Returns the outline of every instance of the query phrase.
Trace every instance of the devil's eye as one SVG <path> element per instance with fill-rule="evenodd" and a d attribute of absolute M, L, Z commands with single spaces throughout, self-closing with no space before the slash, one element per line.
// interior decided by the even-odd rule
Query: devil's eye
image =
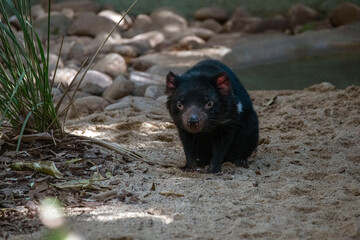
<path fill-rule="evenodd" d="M 179 101 L 177 102 L 177 106 L 180 110 L 181 109 L 183 108 L 183 104 Z"/>
<path fill-rule="evenodd" d="M 205 106 L 205 108 L 209 109 L 209 108 L 213 107 L 214 102 L 212 101 L 208 101 Z"/>

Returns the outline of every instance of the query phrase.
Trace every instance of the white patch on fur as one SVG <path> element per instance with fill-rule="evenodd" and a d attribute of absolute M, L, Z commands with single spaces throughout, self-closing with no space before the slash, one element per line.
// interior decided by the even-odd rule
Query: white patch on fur
<path fill-rule="evenodd" d="M 243 110 L 243 106 L 240 100 L 237 105 L 238 112 L 241 113 Z"/>

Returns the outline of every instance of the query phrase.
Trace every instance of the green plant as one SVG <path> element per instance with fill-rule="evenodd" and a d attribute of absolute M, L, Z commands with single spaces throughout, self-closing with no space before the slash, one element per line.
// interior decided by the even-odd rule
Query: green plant
<path fill-rule="evenodd" d="M 49 30 L 45 50 L 32 25 L 30 0 L 4 0 L 0 2 L 0 12 L 3 17 L 0 23 L 0 110 L 2 117 L 0 120 L 0 126 L 9 125 L 20 132 L 19 144 L 22 135 L 27 128 L 33 132 L 45 132 L 51 130 L 56 134 L 62 134 L 62 129 L 52 101 L 51 90 L 51 84 L 48 71 L 49 61 Z M 12 29 L 9 19 L 8 11 L 15 15 L 21 29 L 22 36 Z M 47 20 L 50 21 L 50 15 Z"/>

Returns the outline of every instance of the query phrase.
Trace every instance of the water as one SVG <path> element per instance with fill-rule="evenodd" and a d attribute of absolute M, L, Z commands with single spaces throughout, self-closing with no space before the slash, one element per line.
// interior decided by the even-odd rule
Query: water
<path fill-rule="evenodd" d="M 251 67 L 242 69 L 240 68 L 232 68 L 246 88 L 250 90 L 272 90 L 276 89 L 280 90 L 285 89 L 303 89 L 314 84 L 324 82 L 330 82 L 338 88 L 341 89 L 351 85 L 360 85 L 360 53 L 355 54 L 337 55 L 322 57 L 310 57 L 297 60 Z"/>

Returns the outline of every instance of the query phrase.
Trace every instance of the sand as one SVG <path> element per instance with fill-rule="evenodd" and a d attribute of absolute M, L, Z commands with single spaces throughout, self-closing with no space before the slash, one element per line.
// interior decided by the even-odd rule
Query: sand
<path fill-rule="evenodd" d="M 67 129 L 70 133 L 95 137 L 117 143 L 145 154 L 146 160 L 153 164 L 135 160 L 115 165 L 112 189 L 118 192 L 118 197 L 92 208 L 73 207 L 69 206 L 65 209 L 67 221 L 72 230 L 85 239 L 274 239 L 360 239 L 360 87 L 351 86 L 344 90 L 335 90 L 325 85 L 316 86 L 300 91 L 249 91 L 260 120 L 260 143 L 255 153 L 250 156 L 250 169 L 238 168 L 230 163 L 223 164 L 223 173 L 217 175 L 195 172 L 184 172 L 178 168 L 185 164 L 183 151 L 176 129 L 163 104 L 147 113 L 134 111 L 132 108 L 95 114 L 67 122 Z M 12 239 L 37 239 L 44 231 L 24 236 L 18 236 Z"/>

